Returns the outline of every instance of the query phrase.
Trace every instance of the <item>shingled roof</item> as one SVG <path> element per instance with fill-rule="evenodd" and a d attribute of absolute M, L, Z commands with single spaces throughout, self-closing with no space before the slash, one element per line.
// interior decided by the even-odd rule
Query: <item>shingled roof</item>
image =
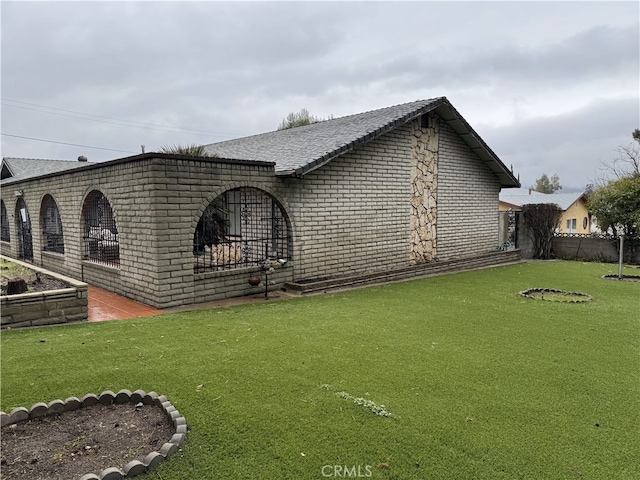
<path fill-rule="evenodd" d="M 226 158 L 274 162 L 277 176 L 301 176 L 314 170 L 343 154 L 375 139 L 428 112 L 436 112 L 452 127 L 487 166 L 497 175 L 503 187 L 519 187 L 519 183 L 512 173 L 455 109 L 445 97 L 422 100 L 324 121 L 304 126 L 282 130 L 205 145 L 208 152 Z"/>
<path fill-rule="evenodd" d="M 524 188 L 520 188 L 500 193 L 500 201 L 516 207 L 521 207 L 527 204 L 557 204 L 564 212 L 576 202 L 581 199 L 586 200 L 586 195 L 582 192 L 559 193 L 547 194 Z"/>
<path fill-rule="evenodd" d="M 73 169 L 81 167 L 91 163 L 85 162 L 62 160 L 23 158 L 2 157 L 1 178 L 3 184 L 7 184 L 12 182 L 41 176 Z"/>

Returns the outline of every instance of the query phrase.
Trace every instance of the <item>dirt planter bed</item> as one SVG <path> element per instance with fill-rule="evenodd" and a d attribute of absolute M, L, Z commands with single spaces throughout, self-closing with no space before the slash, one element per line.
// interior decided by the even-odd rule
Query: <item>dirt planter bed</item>
<path fill-rule="evenodd" d="M 78 478 L 82 480 L 118 480 L 134 477 L 145 473 L 178 451 L 186 438 L 187 426 L 185 418 L 175 409 L 165 396 L 152 392 L 121 390 L 117 393 L 107 390 L 98 395 L 88 394 L 80 399 L 76 397 L 35 404 L 30 408 L 16 407 L 10 413 L 0 412 L 3 443 L 2 456 L 3 477 L 11 472 L 15 475 L 6 478 L 39 478 L 44 474 L 48 478 Z M 31 439 L 46 428 L 56 428 L 61 431 L 65 425 L 70 426 L 71 434 L 76 440 L 67 440 L 61 433 L 58 444 L 26 448 L 19 438 Z M 113 438 L 116 431 L 120 433 L 117 442 L 128 454 L 115 459 L 104 454 L 110 449 L 107 444 L 100 444 L 100 438 Z M 83 416 L 81 424 L 94 426 L 94 431 L 86 431 L 77 425 L 71 426 L 74 417 Z M 145 442 L 134 440 L 136 432 L 145 437 Z M 101 462 L 118 466 L 108 466 L 92 467 Z M 140 428 L 145 421 L 150 424 L 148 428 Z M 83 471 L 78 471 L 88 464 L 93 466 Z M 39 473 L 33 472 L 33 477 L 28 474 L 38 467 Z M 101 470 L 98 474 L 86 470 Z M 134 434 L 127 427 L 134 427 Z M 38 438 L 43 444 L 46 439 Z M 84 421 L 91 416 L 89 423 Z M 29 429 L 28 435 L 23 434 Z"/>

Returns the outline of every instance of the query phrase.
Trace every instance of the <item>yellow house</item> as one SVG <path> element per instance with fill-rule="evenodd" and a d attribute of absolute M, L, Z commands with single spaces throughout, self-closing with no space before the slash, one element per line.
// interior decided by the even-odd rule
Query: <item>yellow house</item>
<path fill-rule="evenodd" d="M 560 222 L 559 233 L 566 234 L 587 234 L 592 233 L 592 215 L 588 210 L 586 204 L 586 196 L 582 193 L 562 193 L 546 194 L 523 188 L 515 188 L 501 191 L 499 199 L 499 211 L 504 212 L 510 209 L 514 211 L 521 211 L 523 205 L 527 204 L 550 203 L 556 204 L 564 211 Z"/>

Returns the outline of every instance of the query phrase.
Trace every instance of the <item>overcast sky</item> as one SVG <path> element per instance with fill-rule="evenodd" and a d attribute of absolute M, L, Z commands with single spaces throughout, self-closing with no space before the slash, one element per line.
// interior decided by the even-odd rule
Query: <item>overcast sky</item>
<path fill-rule="evenodd" d="M 617 146 L 632 143 L 631 130 L 640 127 L 640 2 L 288 2 L 1 2 L 2 48 L 2 156 L 75 160 L 81 154 L 96 162 L 124 157 L 172 144 L 203 144 L 275 130 L 287 113 L 305 108 L 319 117 L 347 115 L 421 99 L 446 96 L 507 166 L 511 166 L 527 188 L 543 173 L 558 174 L 565 191 L 582 189 L 596 177 L 599 163 L 615 158 Z"/>

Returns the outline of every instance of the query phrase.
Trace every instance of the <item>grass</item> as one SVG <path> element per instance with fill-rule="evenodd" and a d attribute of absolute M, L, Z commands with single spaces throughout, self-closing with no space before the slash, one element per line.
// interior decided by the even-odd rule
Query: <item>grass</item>
<path fill-rule="evenodd" d="M 617 265 L 570 262 L 549 262 L 513 265 L 294 300 L 175 314 L 143 319 L 3 332 L 1 341 L 2 411 L 69 396 L 139 388 L 164 394 L 186 418 L 191 430 L 181 452 L 143 478 L 153 479 L 317 479 L 355 473 L 379 479 L 640 479 L 637 453 L 640 449 L 640 283 L 605 280 L 600 276 L 617 272 Z M 520 297 L 518 292 L 530 288 L 552 288 L 591 294 L 592 302 L 579 304 L 537 301 Z M 381 406 L 393 415 L 380 417 L 374 411 Z"/>

